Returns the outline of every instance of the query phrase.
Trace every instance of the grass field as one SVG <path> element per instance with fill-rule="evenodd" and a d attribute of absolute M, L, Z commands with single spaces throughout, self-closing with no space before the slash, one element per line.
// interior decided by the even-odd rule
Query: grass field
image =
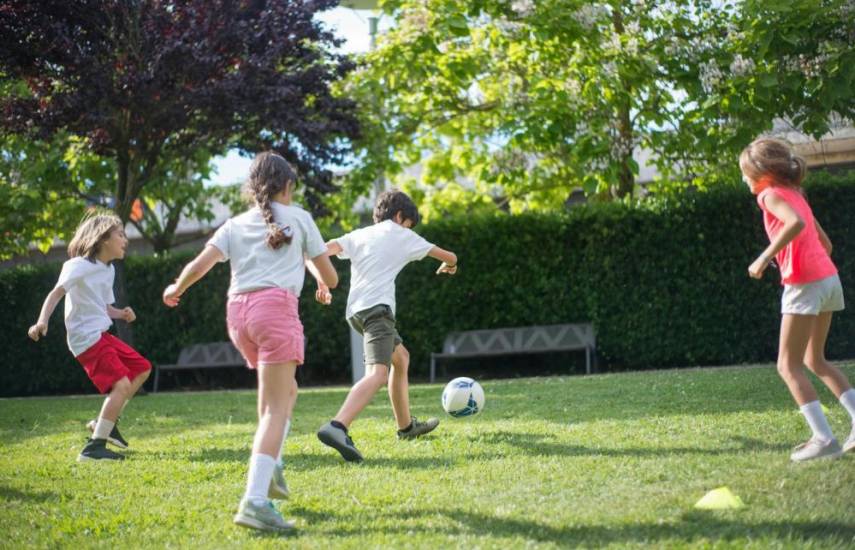
<path fill-rule="evenodd" d="M 317 441 L 314 431 L 338 409 L 346 388 L 301 389 L 286 455 L 286 471 L 293 498 L 280 504 L 286 518 L 296 518 L 298 530 L 284 539 L 235 527 L 230 521 L 244 489 L 246 466 L 255 423 L 253 391 L 147 395 L 130 403 L 120 426 L 132 449 L 124 463 L 75 463 L 86 434 L 83 424 L 96 413 L 101 401 L 97 396 L 0 400 L 0 548 L 72 547 L 270 548 L 394 548 L 711 547 L 855 548 L 855 454 L 836 461 L 795 465 L 788 462 L 789 448 L 808 437 L 807 427 L 772 367 L 683 370 L 576 377 L 482 381 L 487 395 L 486 409 L 479 417 L 457 420 L 444 416 L 436 433 L 414 442 L 397 442 L 387 396 L 380 394 L 351 430 L 367 461 L 351 466 Z M 692 507 L 706 492 L 725 484 L 747 504 L 740 510 L 701 512 Z M 419 416 L 440 415 L 440 385 L 412 387 L 413 412 Z M 850 420 L 840 405 L 823 390 L 833 429 L 842 440 L 848 433 Z M 844 369 L 855 380 L 855 363 Z"/>

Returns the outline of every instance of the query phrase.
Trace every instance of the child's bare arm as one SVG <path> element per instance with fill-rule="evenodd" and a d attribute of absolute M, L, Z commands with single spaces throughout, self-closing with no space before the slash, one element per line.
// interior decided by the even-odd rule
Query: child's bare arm
<path fill-rule="evenodd" d="M 783 222 L 784 226 L 771 243 L 749 267 L 748 271 L 750 277 L 759 279 L 775 255 L 794 239 L 805 228 L 805 222 L 789 204 L 775 194 L 770 193 L 764 198 L 764 203 L 769 212 Z"/>
<path fill-rule="evenodd" d="M 832 244 L 828 236 L 819 223 L 815 218 L 814 220 L 816 229 L 820 240 L 822 245 L 830 256 L 832 252 Z"/>
<path fill-rule="evenodd" d="M 46 336 L 48 327 L 48 320 L 53 313 L 58 303 L 65 295 L 65 290 L 62 286 L 58 286 L 49 293 L 44 302 L 37 322 L 28 329 L 28 336 L 35 341 L 38 341 L 41 336 Z"/>
<path fill-rule="evenodd" d="M 163 296 L 163 300 L 166 305 L 170 307 L 174 307 L 178 305 L 180 298 L 187 289 L 200 279 L 217 263 L 224 259 L 223 253 L 213 245 L 208 245 L 200 254 L 189 263 L 185 267 L 175 282 L 167 287 L 164 291 Z"/>
<path fill-rule="evenodd" d="M 129 323 L 133 322 L 136 318 L 135 313 L 131 307 L 127 307 L 120 309 L 116 308 L 111 305 L 107 305 L 107 310 L 108 316 L 112 319 L 121 319 Z"/>
<path fill-rule="evenodd" d="M 320 303 L 328 306 L 333 298 L 329 288 L 335 288 L 338 283 L 338 276 L 329 258 L 331 256 L 341 252 L 341 247 L 336 241 L 331 241 L 326 244 L 327 248 L 327 253 L 312 259 L 306 259 L 306 266 L 310 273 L 316 280 L 318 287 L 315 294 L 315 299 Z"/>
<path fill-rule="evenodd" d="M 442 262 L 436 273 L 438 274 L 442 273 L 455 274 L 457 270 L 457 264 L 458 260 L 456 254 L 450 251 L 445 250 L 435 245 L 428 253 L 429 256 Z"/>

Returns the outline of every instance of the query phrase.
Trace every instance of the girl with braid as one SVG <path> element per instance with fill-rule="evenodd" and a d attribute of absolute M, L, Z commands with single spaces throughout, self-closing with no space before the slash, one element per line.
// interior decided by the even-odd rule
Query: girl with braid
<path fill-rule="evenodd" d="M 304 360 L 304 334 L 298 311 L 298 298 L 302 289 L 307 264 L 325 285 L 334 286 L 338 284 L 338 276 L 330 261 L 324 241 L 310 214 L 292 203 L 296 174 L 285 158 L 271 152 L 257 154 L 251 166 L 246 191 L 255 201 L 254 207 L 228 221 L 218 229 L 200 254 L 185 266 L 177 280 L 165 289 L 163 299 L 167 306 L 176 307 L 185 291 L 208 272 L 218 262 L 230 261 L 231 273 L 227 309 L 227 326 L 230 338 L 245 359 L 248 367 L 258 371 L 258 424 L 250 460 L 246 491 L 234 520 L 237 525 L 263 530 L 284 531 L 294 528 L 293 522 L 285 520 L 272 504 L 270 498 L 288 498 L 288 490 L 283 474 L 282 450 L 289 428 L 297 391 L 295 370 Z"/>

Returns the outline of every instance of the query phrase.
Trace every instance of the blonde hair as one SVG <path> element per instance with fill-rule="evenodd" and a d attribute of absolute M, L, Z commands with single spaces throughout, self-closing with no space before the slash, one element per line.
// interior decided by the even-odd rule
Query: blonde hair
<path fill-rule="evenodd" d="M 123 225 L 119 217 L 111 213 L 96 211 L 86 215 L 77 228 L 73 237 L 68 245 L 68 257 L 84 257 L 92 261 L 99 251 L 101 246 L 115 229 L 122 229 Z"/>
<path fill-rule="evenodd" d="M 293 237 L 292 229 L 288 226 L 282 227 L 275 222 L 271 205 L 272 197 L 289 186 L 296 183 L 296 173 L 289 163 L 281 156 L 273 152 L 266 151 L 258 154 L 252 162 L 249 177 L 245 185 L 245 190 L 256 202 L 268 227 L 268 233 L 266 239 L 267 245 L 274 250 L 278 249 L 284 244 L 290 244 Z"/>
<path fill-rule="evenodd" d="M 749 178 L 756 181 L 765 176 L 771 176 L 776 183 L 796 187 L 800 186 L 806 174 L 806 160 L 794 153 L 790 144 L 782 140 L 771 138 L 759 138 L 746 147 L 740 155 L 739 160 L 740 170 Z"/>

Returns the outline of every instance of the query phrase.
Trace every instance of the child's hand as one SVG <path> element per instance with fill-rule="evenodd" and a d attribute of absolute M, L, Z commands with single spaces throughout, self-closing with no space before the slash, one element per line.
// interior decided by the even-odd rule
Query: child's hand
<path fill-rule="evenodd" d="M 456 274 L 457 270 L 457 265 L 451 266 L 444 262 L 443 261 L 436 271 L 437 276 L 442 273 L 446 273 L 450 275 Z"/>
<path fill-rule="evenodd" d="M 137 318 L 134 312 L 131 307 L 126 307 L 121 310 L 122 315 L 121 318 L 128 323 L 132 323 Z"/>
<path fill-rule="evenodd" d="M 39 340 L 41 336 L 46 336 L 48 328 L 46 323 L 41 322 L 37 322 L 28 329 L 28 335 L 32 340 L 37 341 Z"/>
<path fill-rule="evenodd" d="M 319 282 L 315 295 L 316 301 L 324 305 L 329 305 L 332 300 L 332 295 L 327 286 Z"/>
<path fill-rule="evenodd" d="M 178 290 L 178 285 L 173 283 L 167 287 L 164 291 L 163 296 L 163 301 L 167 306 L 171 307 L 175 307 L 179 304 L 180 300 L 181 294 Z"/>
<path fill-rule="evenodd" d="M 770 260 L 760 255 L 748 268 L 748 273 L 751 278 L 759 279 L 762 278 L 764 271 L 769 266 Z"/>

